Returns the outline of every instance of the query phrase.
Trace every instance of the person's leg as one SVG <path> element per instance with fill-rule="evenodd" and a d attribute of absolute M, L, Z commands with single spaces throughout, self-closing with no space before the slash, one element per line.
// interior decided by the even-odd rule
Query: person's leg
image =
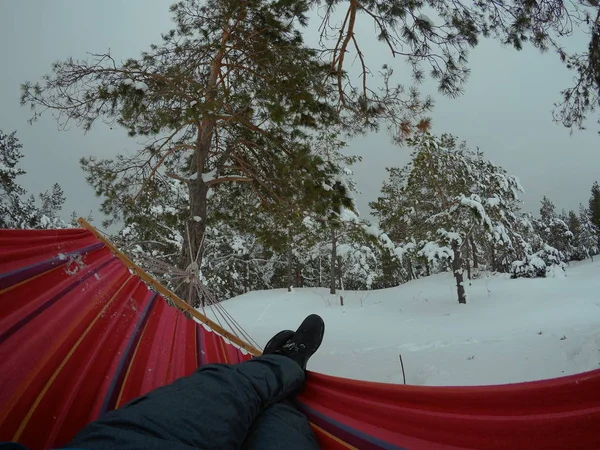
<path fill-rule="evenodd" d="M 252 426 L 244 443 L 243 450 L 314 450 L 319 449 L 319 445 L 306 416 L 299 411 L 288 401 L 285 401 L 271 406 L 258 417 Z"/>
<path fill-rule="evenodd" d="M 278 355 L 266 355 L 238 365 L 209 365 L 189 376 L 134 400 L 122 408 L 108 413 L 103 417 L 84 428 L 66 448 L 107 449 L 107 448 L 152 450 L 157 449 L 237 449 L 241 447 L 252 424 L 263 411 L 293 394 L 301 388 L 305 375 L 301 367 L 290 358 Z"/>
<path fill-rule="evenodd" d="M 266 409 L 255 421 L 244 444 L 243 450 L 275 450 L 279 449 L 294 450 L 312 450 L 320 448 L 306 416 L 296 409 L 288 399 Z M 314 354 L 321 344 L 325 329 L 323 321 L 318 315 L 309 315 L 295 332 L 284 331 L 275 336 L 265 347 L 265 353 L 280 354 L 294 360 L 304 370 L 309 359 Z"/>

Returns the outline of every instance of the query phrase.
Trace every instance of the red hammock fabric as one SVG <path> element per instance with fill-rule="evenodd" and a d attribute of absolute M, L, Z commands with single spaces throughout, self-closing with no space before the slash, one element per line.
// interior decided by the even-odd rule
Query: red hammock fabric
<path fill-rule="evenodd" d="M 18 441 L 32 449 L 62 447 L 83 426 L 103 413 L 153 389 L 186 375 L 202 364 L 217 362 L 236 363 L 250 358 L 218 335 L 186 317 L 151 290 L 87 230 L 20 231 L 0 230 L 0 441 Z M 311 373 L 301 399 L 301 407 L 310 419 L 323 448 L 398 449 L 600 449 L 600 370 L 558 379 L 512 385 L 456 388 L 403 386 L 349 380 Z"/>

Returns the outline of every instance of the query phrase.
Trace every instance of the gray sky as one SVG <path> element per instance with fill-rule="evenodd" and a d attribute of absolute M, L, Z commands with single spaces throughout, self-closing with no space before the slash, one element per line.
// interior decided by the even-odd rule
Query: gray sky
<path fill-rule="evenodd" d="M 28 172 L 21 183 L 31 192 L 36 193 L 47 189 L 57 180 L 67 195 L 65 218 L 74 210 L 84 216 L 92 209 L 97 220 L 102 217 L 97 211 L 100 203 L 86 182 L 78 163 L 80 157 L 88 155 L 107 157 L 135 147 L 135 141 L 128 139 L 122 130 L 98 126 L 86 135 L 80 130 L 58 131 L 56 123 L 48 113 L 32 127 L 26 122 L 31 113 L 19 105 L 19 84 L 27 80 L 36 81 L 49 72 L 51 62 L 69 57 L 86 58 L 86 52 L 103 52 L 110 48 L 117 59 L 137 56 L 171 27 L 168 10 L 171 0 L 1 0 L 0 5 L 0 51 L 2 67 L 0 71 L 0 129 L 6 132 L 16 130 L 23 146 L 23 168 Z M 436 95 L 436 106 L 432 114 L 435 133 L 449 132 L 467 141 L 472 148 L 478 145 L 488 158 L 506 168 L 508 172 L 519 177 L 525 189 L 525 210 L 537 211 L 542 195 L 548 195 L 559 208 L 577 208 L 580 202 L 587 202 L 593 181 L 600 178 L 600 137 L 592 120 L 589 131 L 577 131 L 571 136 L 568 130 L 551 121 L 552 104 L 559 98 L 559 91 L 570 83 L 571 75 L 560 63 L 554 54 L 542 55 L 530 48 L 518 53 L 493 42 L 484 42 L 471 53 L 470 64 L 472 71 L 464 97 L 449 99 Z M 361 194 L 358 198 L 361 213 L 368 214 L 368 202 L 376 198 L 385 174 L 384 167 L 402 165 L 408 161 L 410 149 L 393 146 L 386 131 L 351 140 L 348 153 L 363 155 L 363 162 L 355 167 L 355 175 Z M 403 59 L 391 60 L 383 48 L 370 38 L 363 37 L 363 50 L 375 68 L 388 61 L 398 72 L 398 82 L 408 81 Z M 357 29 L 358 37 L 372 35 L 372 28 L 363 24 Z M 582 49 L 586 44 L 584 39 L 575 39 L 573 44 Z M 310 30 L 307 37 L 308 42 L 315 42 L 315 31 Z"/>

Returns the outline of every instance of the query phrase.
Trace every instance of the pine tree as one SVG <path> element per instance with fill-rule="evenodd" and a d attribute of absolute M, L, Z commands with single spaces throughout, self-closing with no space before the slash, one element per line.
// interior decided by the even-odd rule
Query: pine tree
<path fill-rule="evenodd" d="M 541 205 L 539 213 L 540 218 L 543 223 L 546 224 L 550 223 L 553 219 L 557 217 L 556 208 L 552 201 L 548 198 L 545 195 L 541 201 Z"/>
<path fill-rule="evenodd" d="M 600 184 L 596 181 L 593 185 L 591 189 L 591 196 L 589 200 L 589 207 L 588 205 L 590 221 L 596 228 L 600 230 Z"/>
<path fill-rule="evenodd" d="M 593 260 L 593 256 L 598 254 L 600 251 L 600 228 L 595 225 L 590 219 L 590 211 L 580 204 L 578 221 L 579 219 L 579 232 L 576 240 L 578 253 L 582 259 L 589 257 Z"/>
<path fill-rule="evenodd" d="M 572 249 L 570 259 L 579 261 L 588 257 L 588 253 L 582 243 L 582 225 L 578 215 L 575 211 L 571 210 L 567 213 L 564 213 L 562 219 L 567 225 L 573 236 L 571 245 Z"/>
<path fill-rule="evenodd" d="M 42 205 L 38 206 L 34 195 L 26 196 L 27 192 L 18 182 L 17 177 L 24 175 L 25 171 L 17 166 L 23 155 L 20 151 L 22 146 L 16 136 L 16 132 L 7 135 L 0 130 L 0 228 L 63 228 L 68 227 L 58 215 L 66 199 L 65 198 L 62 189 L 58 183 L 53 186 L 52 191 L 47 191 L 39 195 Z"/>
<path fill-rule="evenodd" d="M 20 150 L 22 146 L 16 137 L 16 132 L 7 135 L 0 130 L 0 228 L 6 228 L 15 227 L 19 221 L 16 217 L 21 197 L 26 191 L 17 183 L 16 178 L 21 175 L 25 174 L 25 171 L 17 167 L 17 165 L 23 156 Z"/>
<path fill-rule="evenodd" d="M 545 195 L 541 202 L 540 215 L 540 219 L 537 223 L 538 232 L 544 241 L 559 252 L 561 261 L 568 261 L 573 253 L 573 234 L 564 220 L 557 215 L 555 205 Z"/>
<path fill-rule="evenodd" d="M 63 191 L 61 187 L 57 182 L 53 186 L 51 191 L 46 191 L 40 194 L 39 196 L 42 203 L 41 206 L 41 213 L 49 218 L 56 218 L 58 214 L 62 209 L 62 206 L 66 199 Z"/>
<path fill-rule="evenodd" d="M 431 108 L 431 99 L 422 100 L 416 86 L 429 75 L 436 84 L 440 93 L 453 97 L 460 95 L 468 75 L 468 50 L 474 47 L 484 38 L 494 38 L 503 44 L 520 50 L 528 43 L 543 52 L 549 49 L 556 50 L 562 62 L 575 73 L 574 84 L 561 92 L 563 101 L 557 106 L 555 118 L 566 126 L 583 126 L 586 114 L 592 112 L 598 104 L 600 88 L 600 32 L 598 28 L 600 9 L 596 1 L 578 0 L 567 3 L 557 0 L 535 2 L 522 0 L 485 2 L 455 1 L 417 2 L 398 0 L 313 0 L 314 5 L 322 6 L 321 40 L 334 50 L 326 53 L 331 58 L 331 68 L 342 105 L 361 112 L 376 110 L 379 115 L 392 118 L 393 132 L 397 138 L 407 137 L 415 129 L 426 130 L 430 127 L 426 118 L 416 123 L 414 119 Z M 382 71 L 383 81 L 376 78 L 377 71 L 369 65 L 369 57 L 373 52 L 379 55 L 387 51 L 393 61 L 404 57 L 402 64 L 411 68 L 414 82 L 410 88 L 396 87 L 390 73 L 394 67 L 385 64 Z M 562 40 L 575 30 L 582 31 L 589 39 L 589 46 L 576 53 L 568 54 Z M 362 47 L 361 41 L 368 28 L 373 28 L 382 51 Z M 395 109 L 389 106 L 390 100 L 398 97 L 411 108 Z M 347 68 L 351 62 L 358 62 L 360 73 L 358 77 L 352 77 Z M 381 85 L 389 88 L 378 89 Z"/>
<path fill-rule="evenodd" d="M 372 205 L 383 227 L 390 227 L 390 235 L 400 240 L 397 244 L 411 278 L 417 277 L 417 266 L 427 274 L 437 270 L 444 270 L 450 266 L 456 279 L 459 303 L 466 303 L 466 293 L 464 287 L 464 269 L 470 270 L 470 259 L 479 261 L 478 247 L 490 244 L 492 252 L 503 249 L 514 258 L 519 242 L 518 235 L 515 230 L 519 205 L 518 195 L 523 190 L 517 179 L 507 174 L 502 168 L 484 160 L 480 152 L 470 152 L 464 143 L 458 145 L 456 137 L 447 134 L 437 138 L 430 135 L 426 135 L 410 141 L 414 149 L 412 162 L 404 169 L 389 169 L 390 180 L 384 184 L 383 195 Z"/>
<path fill-rule="evenodd" d="M 407 185 L 412 166 L 410 164 L 402 168 L 386 168 L 389 178 L 383 182 L 381 191 L 382 195 L 376 201 L 369 204 L 374 216 L 378 218 L 380 227 L 385 230 L 389 237 L 397 246 L 401 246 L 402 261 L 399 268 L 397 258 L 391 258 L 386 265 L 386 269 L 392 278 L 399 277 L 401 281 L 408 281 L 418 278 L 423 275 L 429 275 L 430 269 L 430 262 L 426 258 L 419 254 L 419 247 L 416 242 L 425 238 L 425 231 L 423 227 L 425 219 L 418 209 L 414 209 L 407 190 Z"/>
<path fill-rule="evenodd" d="M 201 251 L 207 220 L 207 197 L 209 190 L 218 184 L 227 182 L 248 183 L 268 202 L 282 202 L 291 188 L 290 181 L 305 178 L 317 191 L 327 174 L 319 169 L 322 159 L 314 157 L 304 139 L 308 131 L 328 127 L 337 123 L 339 115 L 328 101 L 329 92 L 322 83 L 329 75 L 329 65 L 319 60 L 318 52 L 305 46 L 298 28 L 305 24 L 308 5 L 304 2 L 277 2 L 262 0 L 249 2 L 184 0 L 172 6 L 176 28 L 164 35 L 162 44 L 153 46 L 138 59 L 130 59 L 121 64 L 114 61 L 110 54 L 97 55 L 90 61 L 67 60 L 53 65 L 53 74 L 44 78 L 44 85 L 24 84 L 21 100 L 34 108 L 52 109 L 58 112 L 61 125 L 73 120 L 88 131 L 97 120 L 124 126 L 131 136 L 145 136 L 148 143 L 132 157 L 120 156 L 112 160 L 84 159 L 82 164 L 96 193 L 105 197 L 102 210 L 114 219 L 127 219 L 126 214 L 141 198 L 154 196 L 160 178 L 169 177 L 181 181 L 188 188 L 189 210 L 179 266 L 186 267 Z"/>

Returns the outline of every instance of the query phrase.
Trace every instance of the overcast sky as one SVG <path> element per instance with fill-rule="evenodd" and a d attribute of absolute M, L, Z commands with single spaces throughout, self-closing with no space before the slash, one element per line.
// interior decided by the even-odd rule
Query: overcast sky
<path fill-rule="evenodd" d="M 23 167 L 27 172 L 22 181 L 25 188 L 34 193 L 46 190 L 57 180 L 66 192 L 65 218 L 74 210 L 83 216 L 92 210 L 98 220 L 102 216 L 97 212 L 100 202 L 86 182 L 78 163 L 79 158 L 88 155 L 108 157 L 135 147 L 135 141 L 128 139 L 122 130 L 98 126 L 86 135 L 79 129 L 60 131 L 49 113 L 33 126 L 26 123 L 31 113 L 19 105 L 19 86 L 24 80 L 36 81 L 49 72 L 51 62 L 69 57 L 86 58 L 86 52 L 103 52 L 109 49 L 117 59 L 137 56 L 153 42 L 158 42 L 161 33 L 171 28 L 168 0 L 1 0 L 0 6 L 0 128 L 5 132 L 16 130 L 23 146 Z M 470 64 L 472 71 L 464 97 L 449 99 L 436 95 L 436 107 L 432 114 L 435 133 L 449 132 L 468 142 L 471 147 L 479 146 L 486 156 L 520 179 L 525 189 L 525 209 L 537 212 L 542 195 L 548 195 L 559 208 L 577 208 L 580 202 L 587 202 L 593 180 L 600 180 L 600 138 L 593 120 L 589 130 L 573 133 L 551 121 L 551 111 L 561 88 L 567 87 L 572 77 L 553 54 L 542 55 L 530 48 L 518 53 L 492 42 L 484 42 L 471 53 Z M 407 163 L 410 150 L 392 145 L 386 131 L 351 140 L 348 153 L 362 155 L 364 161 L 355 167 L 355 176 L 361 193 L 357 201 L 364 216 L 368 212 L 368 202 L 377 198 L 386 166 L 399 166 Z M 402 59 L 391 60 L 385 49 L 366 37 L 373 33 L 365 24 L 356 31 L 366 44 L 363 49 L 375 67 L 387 61 L 398 70 L 398 82 L 409 81 L 402 76 L 407 73 Z M 571 45 L 582 49 L 587 45 L 584 39 L 575 39 Z M 315 42 L 314 30 L 308 33 L 307 40 Z"/>

